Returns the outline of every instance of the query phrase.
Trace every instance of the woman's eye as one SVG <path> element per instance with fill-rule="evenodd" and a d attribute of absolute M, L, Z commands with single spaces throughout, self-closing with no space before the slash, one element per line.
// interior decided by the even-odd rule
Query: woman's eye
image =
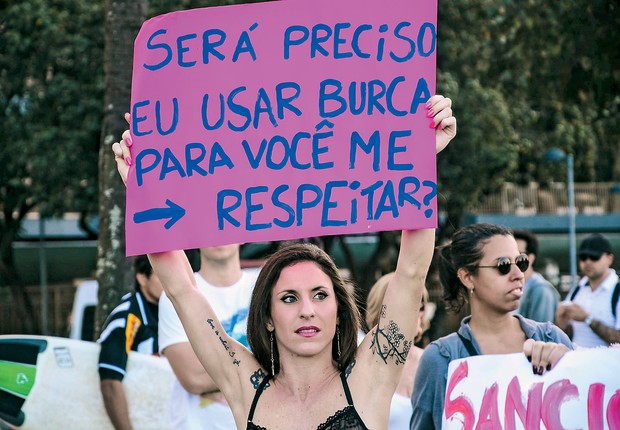
<path fill-rule="evenodd" d="M 285 303 L 292 303 L 296 301 L 296 299 L 295 297 L 291 295 L 288 295 L 281 298 L 281 300 Z"/>
<path fill-rule="evenodd" d="M 327 294 L 324 292 L 319 292 L 314 296 L 319 300 L 325 300 L 323 299 L 327 298 Z"/>

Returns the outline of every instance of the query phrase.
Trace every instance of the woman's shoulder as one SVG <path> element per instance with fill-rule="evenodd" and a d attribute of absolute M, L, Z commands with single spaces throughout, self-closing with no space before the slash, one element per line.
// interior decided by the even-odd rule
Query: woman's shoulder
<path fill-rule="evenodd" d="M 525 318 L 519 315 L 515 315 L 520 319 L 522 327 L 528 337 L 538 341 L 555 342 L 564 344 L 572 349 L 572 343 L 568 335 L 552 322 L 548 321 L 544 322 L 540 322 Z"/>
<path fill-rule="evenodd" d="M 450 361 L 456 359 L 461 358 L 462 342 L 457 333 L 454 332 L 433 341 L 425 348 L 422 354 L 421 360 L 442 360 L 442 359 Z"/>

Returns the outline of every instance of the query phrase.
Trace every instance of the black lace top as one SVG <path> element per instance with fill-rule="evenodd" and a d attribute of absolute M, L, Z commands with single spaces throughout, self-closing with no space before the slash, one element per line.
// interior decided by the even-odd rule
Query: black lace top
<path fill-rule="evenodd" d="M 349 388 L 343 373 L 340 376 L 345 394 L 349 405 L 338 411 L 317 427 L 317 430 L 368 430 L 355 408 L 353 404 Z M 265 428 L 257 425 L 252 422 L 254 412 L 259 398 L 271 377 L 269 376 L 262 381 L 255 394 L 248 417 L 247 430 L 268 430 Z"/>

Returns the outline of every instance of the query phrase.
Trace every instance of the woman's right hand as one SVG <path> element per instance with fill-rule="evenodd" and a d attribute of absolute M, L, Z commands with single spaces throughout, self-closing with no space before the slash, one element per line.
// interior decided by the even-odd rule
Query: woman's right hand
<path fill-rule="evenodd" d="M 536 341 L 532 339 L 528 339 L 524 342 L 523 351 L 529 361 L 531 361 L 534 373 L 540 375 L 547 371 L 551 370 L 558 362 L 570 349 L 565 345 L 560 343 L 550 342 Z"/>
<path fill-rule="evenodd" d="M 125 185 L 129 171 L 133 161 L 131 157 L 130 149 L 132 142 L 129 130 L 124 130 L 121 141 L 113 143 L 112 148 L 114 153 L 118 171 Z M 130 124 L 131 118 L 131 114 L 127 113 L 124 116 L 128 124 Z"/>

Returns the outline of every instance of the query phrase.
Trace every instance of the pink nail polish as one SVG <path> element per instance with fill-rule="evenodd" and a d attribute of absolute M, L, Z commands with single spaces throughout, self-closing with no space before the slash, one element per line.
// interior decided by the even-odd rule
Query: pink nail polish
<path fill-rule="evenodd" d="M 428 101 L 425 105 L 426 109 L 430 109 L 432 105 L 431 101 Z"/>
<path fill-rule="evenodd" d="M 132 137 L 128 137 L 126 140 L 126 144 L 129 148 L 130 147 L 133 145 L 133 142 L 131 138 Z"/>
<path fill-rule="evenodd" d="M 429 109 L 426 115 L 429 119 L 430 118 L 434 117 L 435 114 L 433 110 L 431 109 Z"/>
<path fill-rule="evenodd" d="M 429 128 L 434 129 L 435 127 L 434 121 L 431 121 L 429 125 Z"/>
<path fill-rule="evenodd" d="M 128 157 L 125 157 L 126 164 L 129 166 L 133 165 L 132 164 L 132 160 L 131 156 L 126 156 Z"/>
<path fill-rule="evenodd" d="M 441 123 L 440 123 L 437 128 L 439 130 L 443 129 L 442 128 L 442 127 Z"/>

